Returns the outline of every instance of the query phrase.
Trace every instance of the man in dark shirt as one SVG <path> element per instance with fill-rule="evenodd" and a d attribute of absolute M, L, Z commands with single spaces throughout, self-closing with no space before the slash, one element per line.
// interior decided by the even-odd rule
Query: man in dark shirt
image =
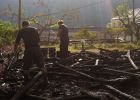
<path fill-rule="evenodd" d="M 43 67 L 43 64 L 41 54 L 40 48 L 39 44 L 40 40 L 38 32 L 36 28 L 30 26 L 28 21 L 23 21 L 22 23 L 22 27 L 24 27 L 20 30 L 19 31 L 15 41 L 14 50 L 15 53 L 20 43 L 21 39 L 23 39 L 24 44 L 25 48 L 24 55 L 24 63 L 23 68 L 25 72 L 28 72 L 28 69 L 33 65 L 31 64 L 36 63 L 38 67 Z"/>
<path fill-rule="evenodd" d="M 64 24 L 63 20 L 59 20 L 58 23 L 59 27 L 58 31 L 58 35 L 60 39 L 60 52 L 62 56 L 63 54 L 63 57 L 66 57 L 68 53 L 69 37 L 68 34 L 68 29 L 66 25 Z"/>

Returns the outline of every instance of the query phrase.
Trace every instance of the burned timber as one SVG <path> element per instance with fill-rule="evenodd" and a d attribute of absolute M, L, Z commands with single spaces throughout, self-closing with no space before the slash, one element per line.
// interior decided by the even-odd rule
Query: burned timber
<path fill-rule="evenodd" d="M 19 52 L 17 55 L 5 54 L 1 51 L 0 60 L 1 65 L 0 84 L 0 100 L 140 100 L 140 85 L 139 87 L 140 81 L 140 51 L 139 49 L 124 51 L 119 51 L 115 50 L 111 51 L 110 50 L 100 49 L 100 52 L 98 53 L 87 51 L 82 51 L 78 53 L 69 53 L 68 57 L 64 59 L 60 57 L 59 53 L 55 51 L 55 48 L 42 48 L 42 53 L 44 56 L 44 66 L 42 70 L 35 66 L 30 69 L 30 73 L 31 79 L 27 84 L 24 84 L 24 78 L 22 66 L 23 66 L 22 53 Z"/>

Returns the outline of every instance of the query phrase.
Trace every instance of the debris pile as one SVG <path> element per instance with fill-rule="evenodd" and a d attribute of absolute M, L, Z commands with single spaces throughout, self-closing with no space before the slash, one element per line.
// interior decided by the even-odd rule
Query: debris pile
<path fill-rule="evenodd" d="M 23 60 L 18 58 L 20 55 L 13 56 L 9 61 L 5 63 L 4 59 L 8 56 L 2 57 L 3 61 L 1 62 L 2 66 L 4 64 L 5 68 L 0 77 L 0 96 L 1 100 L 140 100 L 140 85 L 139 87 L 140 80 L 140 67 L 139 69 L 140 61 L 140 50 L 138 49 L 125 52 L 115 50 L 113 51 L 102 49 L 101 48 L 99 53 L 96 53 L 88 51 L 83 51 L 76 53 L 69 54 L 69 57 L 65 58 L 66 59 L 61 58 L 55 54 L 51 56 L 51 57 L 46 56 L 49 49 L 43 49 L 44 59 L 44 69 L 41 71 L 38 67 L 34 66 L 30 70 L 30 76 L 33 78 L 28 82 L 24 82 L 24 76 L 22 67 L 23 65 Z"/>

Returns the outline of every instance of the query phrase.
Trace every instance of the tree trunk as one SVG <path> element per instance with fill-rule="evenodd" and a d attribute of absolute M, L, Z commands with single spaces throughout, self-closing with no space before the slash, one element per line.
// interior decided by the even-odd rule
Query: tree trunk
<path fill-rule="evenodd" d="M 130 41 L 133 42 L 133 33 L 132 32 L 130 33 L 131 39 Z"/>

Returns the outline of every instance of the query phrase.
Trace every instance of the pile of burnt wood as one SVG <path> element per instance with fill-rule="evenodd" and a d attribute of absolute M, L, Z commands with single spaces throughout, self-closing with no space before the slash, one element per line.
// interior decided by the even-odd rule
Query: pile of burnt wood
<path fill-rule="evenodd" d="M 82 51 L 78 53 L 70 53 L 68 58 L 61 58 L 55 53 L 55 49 L 47 49 L 43 48 L 42 53 L 44 56 L 44 67 L 40 70 L 38 67 L 34 66 L 30 69 L 30 74 L 31 80 L 25 85 L 23 72 L 22 65 L 23 67 L 23 62 L 22 58 L 20 54 L 15 55 L 10 58 L 10 61 L 6 62 L 5 60 L 8 56 L 1 56 L 1 65 L 6 67 L 5 68 L 0 77 L 0 100 L 140 100 L 140 70 L 139 66 L 140 64 L 140 50 L 136 49 L 136 50 L 123 51 L 125 52 L 115 50 L 111 51 L 103 49 L 100 49 L 100 53 L 96 53 L 87 51 Z"/>

